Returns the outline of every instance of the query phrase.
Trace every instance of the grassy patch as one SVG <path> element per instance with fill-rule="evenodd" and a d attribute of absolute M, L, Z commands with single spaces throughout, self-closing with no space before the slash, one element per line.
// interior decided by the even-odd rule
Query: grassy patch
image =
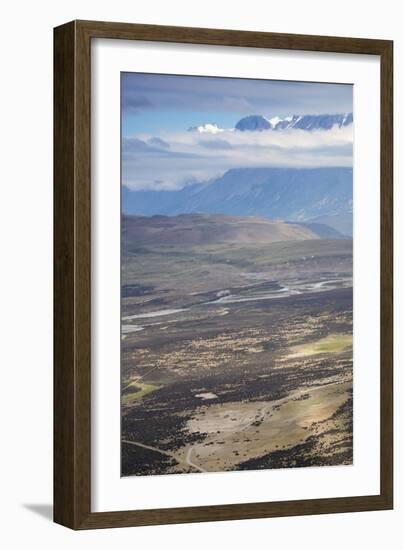
<path fill-rule="evenodd" d="M 352 334 L 332 334 L 315 342 L 311 342 L 298 346 L 292 347 L 290 358 L 294 358 L 308 356 L 325 353 L 339 353 L 345 351 L 348 347 L 352 346 Z"/>
<path fill-rule="evenodd" d="M 122 405 L 130 405 L 134 401 L 142 398 L 146 395 L 160 388 L 161 386 L 139 382 L 133 382 L 127 386 L 122 394 Z"/>

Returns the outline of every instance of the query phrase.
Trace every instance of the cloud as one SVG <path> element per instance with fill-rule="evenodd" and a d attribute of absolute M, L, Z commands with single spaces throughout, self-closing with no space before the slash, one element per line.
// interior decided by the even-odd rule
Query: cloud
<path fill-rule="evenodd" d="M 224 129 L 219 127 L 217 124 L 211 123 L 207 123 L 196 127 L 192 127 L 188 129 L 191 131 L 197 131 L 200 133 L 205 133 L 216 134 L 224 131 Z"/>
<path fill-rule="evenodd" d="M 231 78 L 200 76 L 166 75 L 138 73 L 123 73 L 122 78 L 122 102 L 123 112 L 141 113 L 145 111 L 168 110 L 186 110 L 246 113 L 257 112 L 267 115 L 292 114 L 319 114 L 325 112 L 352 112 L 352 85 L 342 84 L 284 81 L 257 79 Z"/>
<path fill-rule="evenodd" d="M 156 137 L 154 137 L 150 139 L 149 138 L 148 142 L 150 145 L 154 145 L 156 147 L 165 149 L 170 147 L 169 143 L 168 143 L 160 138 Z"/>
<path fill-rule="evenodd" d="M 220 175 L 230 168 L 275 166 L 282 167 L 352 166 L 353 125 L 341 128 L 336 127 L 326 131 L 289 130 L 257 132 L 241 132 L 229 130 L 214 134 L 184 131 L 180 132 L 163 132 L 158 136 L 142 135 L 124 139 L 122 143 L 122 166 L 123 184 L 133 190 L 150 189 L 178 189 L 196 182 L 203 182 Z"/>
<path fill-rule="evenodd" d="M 122 151 L 123 157 L 138 153 L 142 154 L 157 153 L 160 151 L 160 148 L 154 147 L 148 143 L 140 139 L 132 137 L 134 138 L 124 138 L 123 143 Z"/>
<path fill-rule="evenodd" d="M 125 111 L 134 112 L 139 112 L 145 109 L 149 109 L 154 107 L 153 103 L 144 95 L 140 94 L 136 91 L 125 90 L 122 94 L 122 107 Z"/>
<path fill-rule="evenodd" d="M 198 142 L 200 146 L 205 148 L 207 149 L 211 149 L 226 150 L 233 149 L 233 147 L 227 140 L 221 139 L 212 139 L 208 140 L 201 140 Z"/>

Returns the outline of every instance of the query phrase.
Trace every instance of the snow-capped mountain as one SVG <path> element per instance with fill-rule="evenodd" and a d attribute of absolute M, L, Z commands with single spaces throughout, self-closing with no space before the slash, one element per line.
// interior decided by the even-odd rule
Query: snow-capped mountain
<path fill-rule="evenodd" d="M 276 116 L 269 118 L 262 115 L 249 115 L 239 120 L 235 126 L 235 130 L 242 131 L 254 131 L 277 130 L 291 129 L 314 130 L 329 130 L 336 126 L 340 128 L 347 126 L 353 122 L 353 114 L 351 113 L 308 115 L 291 115 L 284 117 Z M 207 123 L 202 125 L 189 127 L 187 131 L 193 131 L 201 133 L 216 134 L 227 130 L 220 128 L 216 123 Z"/>
<path fill-rule="evenodd" d="M 268 119 L 261 115 L 250 115 L 239 120 L 235 127 L 236 130 L 243 131 L 261 131 L 265 130 L 272 129 L 272 125 Z"/>
<path fill-rule="evenodd" d="M 282 118 L 278 116 L 273 117 L 269 119 L 270 125 L 271 123 L 272 128 L 276 128 L 279 123 L 284 123 L 284 124 L 292 121 L 293 119 L 293 115 L 285 117 Z"/>
<path fill-rule="evenodd" d="M 261 115 L 250 115 L 239 120 L 235 127 L 237 130 L 244 131 L 280 130 L 289 129 L 316 130 L 329 130 L 336 126 L 340 128 L 348 125 L 353 122 L 353 113 L 344 113 L 342 114 L 299 115 L 288 116 L 283 118 L 278 116 L 268 119 Z"/>

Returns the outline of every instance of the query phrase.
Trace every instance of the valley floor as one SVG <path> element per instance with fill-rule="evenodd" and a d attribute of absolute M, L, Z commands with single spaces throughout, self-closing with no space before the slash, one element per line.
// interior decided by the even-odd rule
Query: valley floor
<path fill-rule="evenodd" d="M 352 286 L 351 243 L 347 241 L 304 241 L 296 243 L 272 243 L 268 245 L 219 246 L 160 249 L 155 245 L 134 250 L 124 257 L 122 316 L 122 476 L 353 464 L 352 405 Z"/>

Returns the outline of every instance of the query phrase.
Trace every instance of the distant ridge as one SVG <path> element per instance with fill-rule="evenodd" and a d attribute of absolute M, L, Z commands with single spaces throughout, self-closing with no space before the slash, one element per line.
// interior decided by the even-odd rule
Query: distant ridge
<path fill-rule="evenodd" d="M 353 120 L 353 113 L 334 114 L 306 115 L 294 115 L 282 118 L 276 117 L 269 120 L 261 115 L 250 115 L 243 118 L 236 123 L 235 129 L 241 131 L 256 131 L 273 130 L 300 129 L 309 131 L 314 130 L 329 130 L 336 126 L 340 128 L 352 124 Z"/>
<path fill-rule="evenodd" d="M 275 220 L 268 220 L 256 217 L 237 217 L 213 214 L 185 214 L 170 217 L 159 215 L 150 217 L 134 216 L 122 216 L 122 233 L 124 250 L 126 247 L 163 244 L 164 245 L 199 245 L 230 242 L 239 243 L 268 243 L 284 241 L 311 240 L 319 239 L 320 235 L 312 228 L 299 224 L 293 224 Z"/>
<path fill-rule="evenodd" d="M 255 216 L 270 219 L 278 219 L 297 222 L 315 222 L 325 224 L 346 235 L 351 237 L 352 223 L 352 209 L 353 175 L 352 168 L 337 167 L 331 168 L 326 167 L 307 169 L 285 168 L 242 168 L 229 170 L 219 178 L 209 182 L 189 185 L 178 191 L 131 191 L 123 185 L 122 192 L 123 213 L 149 216 L 159 214 L 172 216 L 187 213 L 214 213 L 232 216 Z"/>
<path fill-rule="evenodd" d="M 270 121 L 261 115 L 250 115 L 239 120 L 235 127 L 236 130 L 243 131 L 258 131 L 267 130 L 272 128 Z"/>

